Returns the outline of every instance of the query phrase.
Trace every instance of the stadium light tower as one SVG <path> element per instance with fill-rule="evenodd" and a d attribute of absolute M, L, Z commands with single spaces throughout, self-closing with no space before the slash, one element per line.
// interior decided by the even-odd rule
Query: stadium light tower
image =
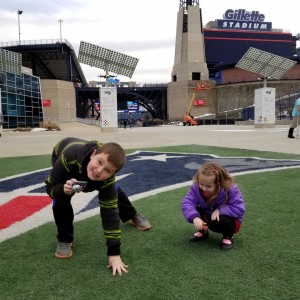
<path fill-rule="evenodd" d="M 61 19 L 58 20 L 58 21 L 60 24 L 60 43 L 62 43 L 62 24 L 63 20 Z"/>
<path fill-rule="evenodd" d="M 18 16 L 18 26 L 19 40 L 19 46 L 21 43 L 21 39 L 20 24 L 20 15 L 24 12 L 22 10 L 18 10 L 17 12 Z"/>

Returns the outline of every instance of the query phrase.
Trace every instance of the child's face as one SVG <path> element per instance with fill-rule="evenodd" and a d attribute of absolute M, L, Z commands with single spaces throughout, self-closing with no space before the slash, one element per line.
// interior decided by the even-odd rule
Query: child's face
<path fill-rule="evenodd" d="M 215 175 L 208 176 L 201 174 L 200 174 L 198 178 L 198 181 L 199 187 L 202 193 L 205 197 L 210 197 L 214 195 L 218 190 L 218 185 L 215 183 L 216 177 Z"/>
<path fill-rule="evenodd" d="M 109 162 L 108 161 L 108 154 L 103 153 L 97 154 L 96 155 L 94 150 L 90 158 L 90 162 L 88 163 L 87 170 L 87 174 L 89 179 L 93 181 L 103 181 L 109 178 L 114 175 L 114 174 L 117 170 L 115 166 Z"/>

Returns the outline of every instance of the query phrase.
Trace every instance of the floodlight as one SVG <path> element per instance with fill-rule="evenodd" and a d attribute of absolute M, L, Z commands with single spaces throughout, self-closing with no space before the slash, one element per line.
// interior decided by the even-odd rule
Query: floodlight
<path fill-rule="evenodd" d="M 131 78 L 138 62 L 138 59 L 118 52 L 101 47 L 85 42 L 81 41 L 80 44 L 78 59 L 79 62 L 94 67 L 105 70 L 107 72 L 111 72 L 115 73 L 119 75 L 123 75 Z"/>
<path fill-rule="evenodd" d="M 286 72 L 296 64 L 296 62 L 292 60 L 283 57 L 267 52 L 251 47 L 248 50 L 238 62 L 235 67 L 256 73 L 260 74 L 266 78 L 269 77 L 276 79 L 280 79 Z"/>
<path fill-rule="evenodd" d="M 2 49 L 0 49 L 0 71 L 4 72 L 5 73 L 7 72 L 15 74 L 20 76 L 21 74 L 22 59 L 22 55 L 18 53 Z"/>

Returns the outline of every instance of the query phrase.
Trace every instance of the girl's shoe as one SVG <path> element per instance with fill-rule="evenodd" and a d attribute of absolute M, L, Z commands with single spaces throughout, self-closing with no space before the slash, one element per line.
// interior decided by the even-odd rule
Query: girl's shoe
<path fill-rule="evenodd" d="M 230 238 L 223 238 L 221 242 L 221 249 L 227 251 L 232 249 L 233 247 L 233 239 L 232 237 Z"/>
<path fill-rule="evenodd" d="M 202 230 L 197 232 L 192 236 L 190 238 L 190 242 L 197 242 L 203 240 L 208 239 L 209 235 L 209 232 L 207 231 Z"/>

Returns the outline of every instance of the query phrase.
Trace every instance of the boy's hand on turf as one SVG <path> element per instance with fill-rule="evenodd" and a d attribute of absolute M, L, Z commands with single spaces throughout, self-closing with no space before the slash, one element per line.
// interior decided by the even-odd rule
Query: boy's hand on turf
<path fill-rule="evenodd" d="M 123 263 L 120 256 L 109 256 L 109 260 L 108 265 L 107 267 L 112 269 L 113 276 L 116 276 L 114 275 L 119 274 L 121 276 L 122 276 L 122 272 L 128 273 L 128 271 L 129 270 L 125 269 L 129 267 Z"/>

